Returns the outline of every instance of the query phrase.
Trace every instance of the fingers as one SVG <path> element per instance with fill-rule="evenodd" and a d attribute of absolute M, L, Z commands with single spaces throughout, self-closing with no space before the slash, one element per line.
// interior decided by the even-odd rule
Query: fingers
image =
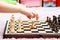
<path fill-rule="evenodd" d="M 34 14 L 32 11 L 33 17 L 31 18 L 36 18 L 37 21 L 39 17 L 37 13 L 35 12 Z"/>
<path fill-rule="evenodd" d="M 36 14 L 30 13 L 30 14 L 26 16 L 30 19 L 36 17 L 34 15 Z"/>
<path fill-rule="evenodd" d="M 36 15 L 36 19 L 37 21 L 39 17 L 37 13 Z"/>
<path fill-rule="evenodd" d="M 28 14 L 26 14 L 29 19 L 34 18 L 36 18 L 37 21 L 39 17 L 37 13 L 36 12 L 32 12 Z"/>

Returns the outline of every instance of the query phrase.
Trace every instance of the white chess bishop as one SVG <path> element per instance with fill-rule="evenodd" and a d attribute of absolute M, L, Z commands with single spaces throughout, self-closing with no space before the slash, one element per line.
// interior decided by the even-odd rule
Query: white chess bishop
<path fill-rule="evenodd" d="M 19 17 L 18 22 L 18 30 L 16 31 L 21 32 L 21 21 Z"/>

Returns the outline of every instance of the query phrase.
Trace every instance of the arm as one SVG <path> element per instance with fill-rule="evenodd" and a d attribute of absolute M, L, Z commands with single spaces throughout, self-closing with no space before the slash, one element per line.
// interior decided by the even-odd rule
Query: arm
<path fill-rule="evenodd" d="M 1 2 L 0 3 L 0 12 L 8 13 L 6 12 L 11 13 L 21 13 L 25 15 L 29 18 L 34 18 L 35 16 L 35 14 L 28 10 L 26 9 L 28 8 L 24 7 L 21 5 L 17 6 L 19 5 L 14 5 Z M 37 16 L 36 15 L 36 17 L 37 17 Z"/>

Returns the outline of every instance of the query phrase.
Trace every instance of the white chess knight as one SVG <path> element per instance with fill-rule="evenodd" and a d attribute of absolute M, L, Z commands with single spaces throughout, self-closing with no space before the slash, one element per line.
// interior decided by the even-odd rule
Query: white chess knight
<path fill-rule="evenodd" d="M 10 20 L 10 29 L 13 34 L 15 31 L 15 29 L 14 31 L 15 25 L 14 16 L 13 14 Z"/>

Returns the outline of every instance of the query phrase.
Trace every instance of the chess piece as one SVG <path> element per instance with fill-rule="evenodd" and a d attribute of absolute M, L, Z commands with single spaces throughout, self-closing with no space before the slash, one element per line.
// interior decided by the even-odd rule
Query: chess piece
<path fill-rule="evenodd" d="M 54 23 L 52 25 L 52 30 L 56 32 L 57 34 L 58 30 L 57 25 Z"/>
<path fill-rule="evenodd" d="M 51 25 L 51 18 L 49 18 L 49 25 Z"/>
<path fill-rule="evenodd" d="M 46 22 L 49 22 L 49 17 L 47 15 L 47 19 Z"/>
<path fill-rule="evenodd" d="M 13 34 L 15 31 L 15 29 L 14 31 L 15 25 L 14 16 L 13 14 L 10 20 L 10 29 Z"/>
<path fill-rule="evenodd" d="M 55 26 L 55 31 L 57 34 L 59 30 L 58 29 L 56 24 Z"/>
<path fill-rule="evenodd" d="M 57 24 L 57 17 L 55 16 L 53 16 L 53 23 L 56 24 Z"/>
<path fill-rule="evenodd" d="M 52 29 L 52 22 L 51 18 L 49 18 L 49 22 L 48 23 Z"/>
<path fill-rule="evenodd" d="M 34 21 L 32 21 L 32 26 L 34 29 Z"/>
<path fill-rule="evenodd" d="M 58 23 L 60 26 L 60 14 L 58 17 Z"/>
<path fill-rule="evenodd" d="M 18 32 L 21 32 L 21 22 L 19 18 L 18 21 Z"/>

